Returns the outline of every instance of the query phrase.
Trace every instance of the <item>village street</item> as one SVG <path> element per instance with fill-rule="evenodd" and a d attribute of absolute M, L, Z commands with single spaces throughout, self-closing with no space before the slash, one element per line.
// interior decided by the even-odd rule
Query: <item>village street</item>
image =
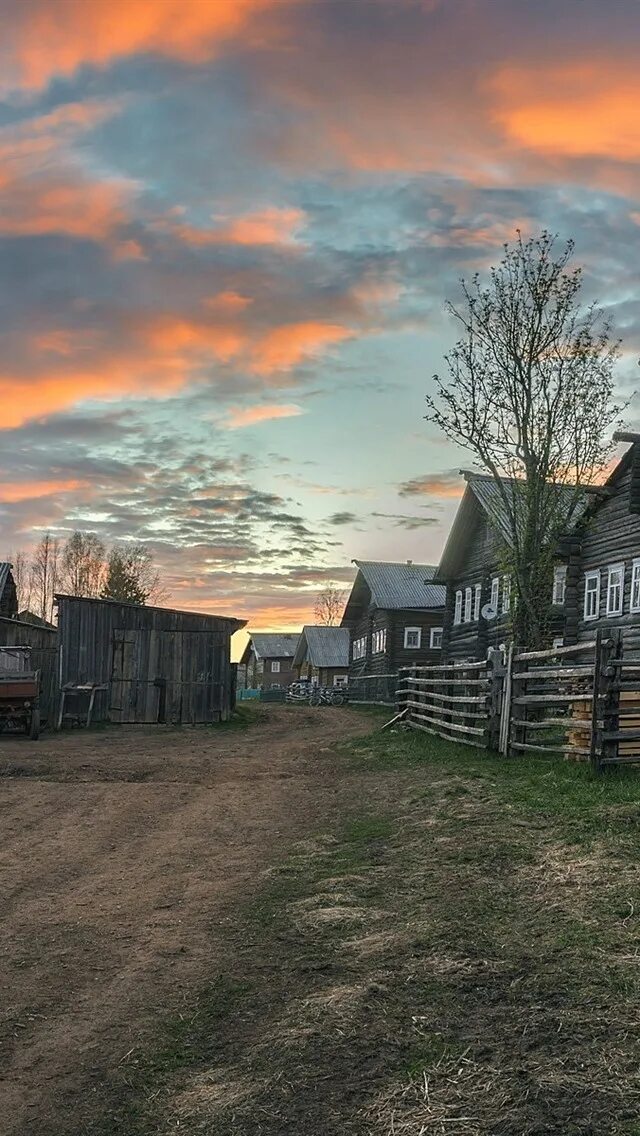
<path fill-rule="evenodd" d="M 385 711 L 254 705 L 226 728 L 119 728 L 45 735 L 39 744 L 6 736 L 0 739 L 1 925 L 2 989 L 0 1108 L 3 1136 L 156 1136 L 173 1132 L 222 1136 L 441 1136 L 637 1136 L 640 1107 L 640 983 L 637 972 L 638 774 L 628 770 L 595 780 L 586 766 L 546 757 L 505 759 L 412 731 L 379 731 Z"/>

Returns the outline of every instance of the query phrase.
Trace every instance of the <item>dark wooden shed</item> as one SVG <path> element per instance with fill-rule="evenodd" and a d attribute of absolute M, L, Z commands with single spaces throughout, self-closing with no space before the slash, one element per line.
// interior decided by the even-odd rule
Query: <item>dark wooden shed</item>
<path fill-rule="evenodd" d="M 245 620 L 104 600 L 58 595 L 56 599 L 58 606 L 60 688 L 96 684 L 107 688 L 96 693 L 92 720 L 124 723 L 211 723 L 228 719 L 233 703 L 233 686 L 230 647 L 231 634 L 245 625 Z"/>
<path fill-rule="evenodd" d="M 57 629 L 50 625 L 44 626 L 17 619 L 0 616 L 0 646 L 31 646 L 31 663 L 34 669 L 40 670 L 40 702 L 42 723 L 51 724 L 55 717 L 58 699 L 58 665 L 57 648 L 58 636 Z"/>

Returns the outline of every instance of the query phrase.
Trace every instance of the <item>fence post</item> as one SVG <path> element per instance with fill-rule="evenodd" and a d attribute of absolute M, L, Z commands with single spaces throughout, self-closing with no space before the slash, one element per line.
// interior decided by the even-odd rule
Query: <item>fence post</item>
<path fill-rule="evenodd" d="M 503 701 L 505 670 L 501 650 L 493 647 L 488 649 L 487 660 L 487 670 L 490 683 L 490 689 L 488 713 L 487 749 L 499 750 L 501 739 L 501 713 Z"/>
<path fill-rule="evenodd" d="M 621 674 L 620 668 L 611 665 L 613 660 L 622 659 L 623 649 L 622 636 L 620 630 L 613 630 L 605 639 L 600 628 L 596 634 L 594 667 L 590 756 L 591 765 L 594 772 L 600 772 L 603 761 L 616 761 L 619 743 L 616 738 L 608 738 L 606 734 L 618 732 L 620 694 L 619 685 Z M 602 725 L 598 724 L 602 717 Z"/>

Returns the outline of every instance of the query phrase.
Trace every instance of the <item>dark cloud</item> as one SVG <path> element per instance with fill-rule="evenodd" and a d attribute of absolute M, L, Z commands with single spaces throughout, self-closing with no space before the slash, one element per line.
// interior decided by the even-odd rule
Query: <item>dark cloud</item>
<path fill-rule="evenodd" d="M 356 523 L 359 519 L 355 513 L 344 511 L 333 513 L 328 519 L 328 523 L 335 526 L 349 525 Z"/>
<path fill-rule="evenodd" d="M 409 531 L 415 531 L 425 527 L 430 527 L 440 523 L 438 518 L 425 516 L 398 514 L 378 512 L 373 512 L 372 516 L 390 521 L 394 526 L 405 529 Z"/>

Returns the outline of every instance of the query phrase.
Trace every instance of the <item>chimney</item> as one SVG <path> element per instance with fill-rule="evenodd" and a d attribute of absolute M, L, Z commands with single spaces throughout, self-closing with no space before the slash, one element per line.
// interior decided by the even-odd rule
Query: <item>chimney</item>
<path fill-rule="evenodd" d="M 407 565 L 410 566 L 413 564 L 413 561 L 409 559 L 409 560 L 406 561 Z"/>

